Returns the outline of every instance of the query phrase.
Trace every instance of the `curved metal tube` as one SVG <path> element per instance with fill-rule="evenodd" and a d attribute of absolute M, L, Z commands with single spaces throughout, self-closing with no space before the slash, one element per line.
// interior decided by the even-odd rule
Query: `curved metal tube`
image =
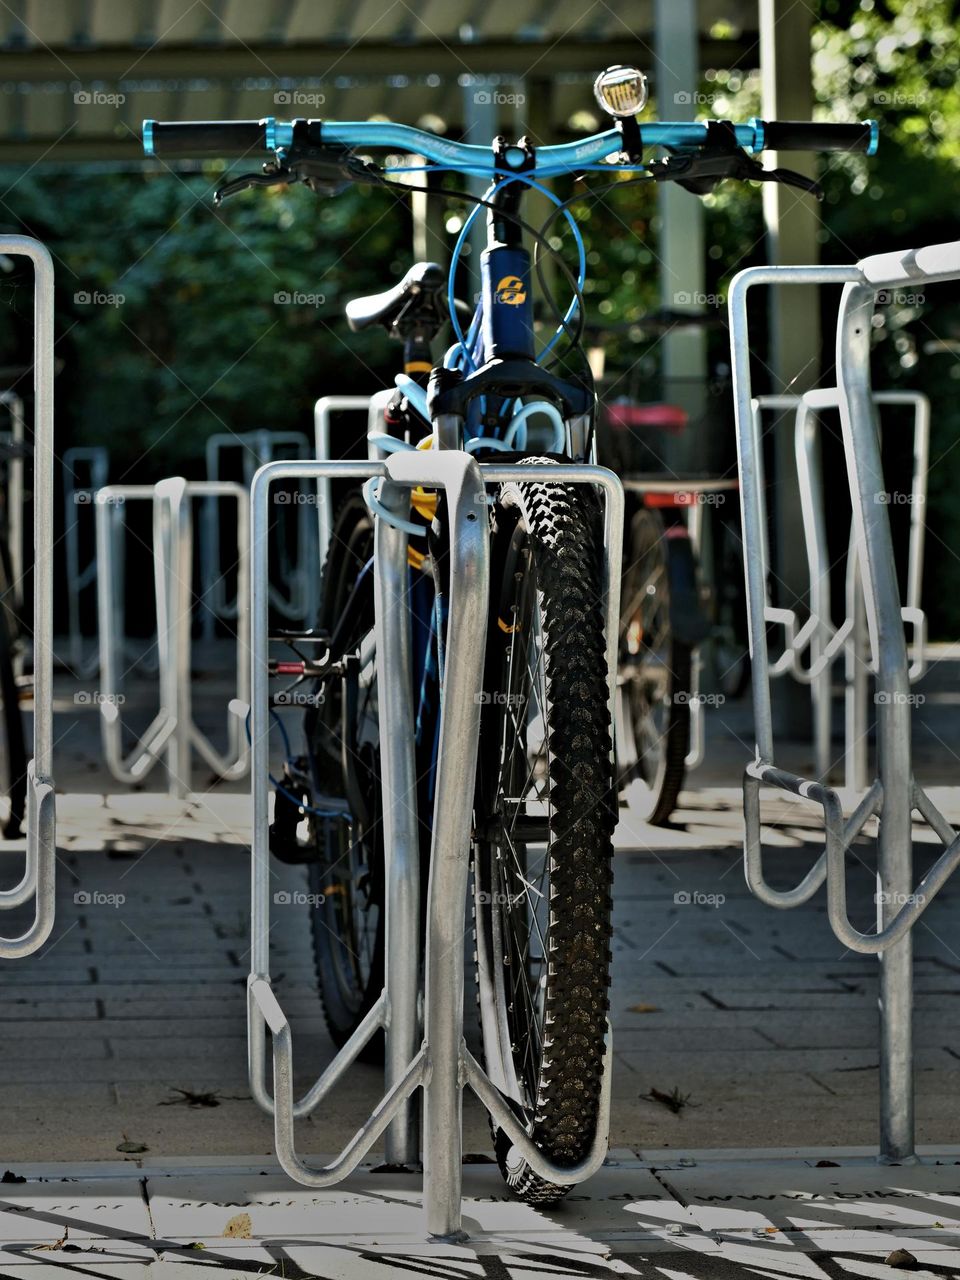
<path fill-rule="evenodd" d="M 0 896 L 0 906 L 4 909 L 22 904 L 35 892 L 36 899 L 34 923 L 16 939 L 0 939 L 0 958 L 18 958 L 35 952 L 49 937 L 55 919 L 55 871 L 56 805 L 52 766 L 54 493 L 53 488 L 54 442 L 53 399 L 54 363 L 54 274 L 52 257 L 44 245 L 30 237 L 18 235 L 0 236 L 0 253 L 30 258 L 34 268 L 34 560 L 34 756 L 28 767 L 26 818 L 26 859 L 24 877 L 18 885 Z"/>

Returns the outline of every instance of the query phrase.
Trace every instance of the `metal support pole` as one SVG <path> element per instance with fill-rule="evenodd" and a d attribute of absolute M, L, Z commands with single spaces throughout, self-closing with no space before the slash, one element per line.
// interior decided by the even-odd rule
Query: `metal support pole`
<path fill-rule="evenodd" d="M 402 1081 L 417 1050 L 420 938 L 420 867 L 411 646 L 411 616 L 408 604 L 407 533 L 380 519 L 375 522 L 375 639 L 379 672 L 393 673 L 378 682 L 378 705 L 381 718 L 380 753 L 386 892 L 385 945 L 385 992 L 388 1022 L 385 1082 L 388 1092 Z M 406 1105 L 385 1133 L 385 1158 L 388 1165 L 414 1164 L 419 1155 L 414 1106 Z M 410 492 L 385 483 L 380 488 L 380 500 L 386 508 L 409 520 Z"/>
<path fill-rule="evenodd" d="M 25 443 L 25 418 L 22 398 L 13 391 L 0 392 L 0 405 L 4 405 L 9 411 L 11 423 L 11 442 L 14 447 L 8 470 L 8 538 L 13 586 L 17 598 L 22 600 L 24 593 L 24 506 L 25 496 L 24 479 L 25 461 L 23 450 Z"/>
<path fill-rule="evenodd" d="M 68 615 L 68 650 L 74 674 L 93 674 L 96 670 L 96 656 L 85 662 L 83 654 L 83 639 L 80 616 L 80 596 L 83 589 L 95 581 L 97 573 L 97 555 L 93 555 L 86 565 L 81 567 L 79 536 L 79 506 L 92 506 L 93 493 L 107 484 L 108 456 L 107 449 L 99 445 L 90 447 L 74 447 L 65 451 L 62 462 L 67 605 Z M 78 464 L 85 464 L 90 468 L 90 487 L 83 491 L 76 485 Z"/>
<path fill-rule="evenodd" d="M 657 254 L 660 267 L 660 305 L 670 311 L 702 312 L 705 282 L 704 208 L 700 200 L 688 200 L 688 193 L 672 183 L 660 183 L 657 192 L 660 233 Z M 654 79 L 659 119 L 695 120 L 700 112 L 699 93 L 700 86 L 698 5 L 695 0 L 654 0 Z M 701 327 L 680 325 L 662 339 L 663 373 L 666 378 L 703 379 L 707 372 L 705 331 Z"/>
<path fill-rule="evenodd" d="M 428 1057 L 428 1074 L 424 1092 L 424 1192 L 428 1231 L 433 1237 L 456 1238 L 461 1235 L 462 1131 L 462 1094 L 461 1057 L 464 981 L 464 934 L 472 819 L 470 797 L 477 761 L 489 586 L 489 548 L 484 485 L 479 466 L 469 455 L 454 450 L 395 454 L 386 464 L 389 477 L 445 489 L 450 532 L 449 585 L 449 616 L 445 666 L 427 910 L 427 951 L 425 985 L 425 1035 Z"/>
<path fill-rule="evenodd" d="M 854 517 L 854 526 L 864 580 L 868 627 L 877 664 L 877 735 L 879 772 L 884 789 L 878 841 L 878 930 L 889 924 L 912 893 L 912 810 L 913 806 L 908 661 L 888 513 L 879 496 L 885 492 L 876 415 L 871 394 L 869 345 L 876 292 L 870 285 L 850 283 L 844 288 L 837 328 L 837 359 L 841 420 Z M 909 932 L 881 954 L 880 1153 L 883 1161 L 897 1164 L 914 1157 L 914 1101 L 912 1044 L 912 939 Z"/>
<path fill-rule="evenodd" d="M 191 625 L 190 586 L 192 555 L 189 515 L 185 501 L 186 481 L 177 476 L 156 484 L 153 514 L 154 561 L 160 667 L 160 707 L 175 724 L 166 744 L 166 765 L 169 795 L 184 799 L 190 792 L 190 632 Z"/>

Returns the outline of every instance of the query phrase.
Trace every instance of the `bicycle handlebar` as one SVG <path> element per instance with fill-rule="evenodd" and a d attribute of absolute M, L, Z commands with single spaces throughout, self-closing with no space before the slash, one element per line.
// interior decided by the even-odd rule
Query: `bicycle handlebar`
<path fill-rule="evenodd" d="M 500 171 L 490 147 L 450 141 L 408 125 L 380 122 L 278 121 L 268 116 L 262 120 L 173 122 L 143 121 L 143 145 L 147 156 L 189 157 L 243 155 L 255 151 L 278 152 L 293 145 L 295 129 L 312 146 L 395 148 L 424 156 L 428 161 L 467 173 L 491 177 Z M 876 152 L 879 126 L 872 120 L 854 124 L 754 120 L 733 126 L 736 144 L 754 155 L 763 149 Z M 575 171 L 623 149 L 623 137 L 615 128 L 572 143 L 537 148 L 535 171 L 541 177 Z M 643 146 L 689 150 L 704 146 L 709 138 L 707 122 L 647 122 L 639 125 Z M 506 165 L 520 169 L 527 157 L 519 148 L 506 147 L 503 158 Z"/>

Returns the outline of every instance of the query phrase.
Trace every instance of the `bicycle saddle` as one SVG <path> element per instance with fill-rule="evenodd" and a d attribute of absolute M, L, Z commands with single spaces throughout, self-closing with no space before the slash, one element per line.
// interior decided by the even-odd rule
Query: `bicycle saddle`
<path fill-rule="evenodd" d="M 360 331 L 379 323 L 390 333 L 402 336 L 407 332 L 418 328 L 426 331 L 431 335 L 437 332 L 446 319 L 444 295 L 446 287 L 446 273 L 439 264 L 430 262 L 415 263 L 395 286 L 381 293 L 351 300 L 346 305 L 345 311 L 350 328 L 354 331 Z"/>

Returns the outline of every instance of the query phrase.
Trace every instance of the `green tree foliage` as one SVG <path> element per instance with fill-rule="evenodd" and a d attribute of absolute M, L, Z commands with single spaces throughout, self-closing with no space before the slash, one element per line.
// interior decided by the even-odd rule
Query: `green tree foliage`
<path fill-rule="evenodd" d="M 27 228 L 47 243 L 57 258 L 60 449 L 73 442 L 109 444 L 113 473 L 155 478 L 176 469 L 196 473 L 205 437 L 215 431 L 260 428 L 310 430 L 313 400 L 321 393 L 369 389 L 374 365 L 385 375 L 389 363 L 388 340 L 383 334 L 346 335 L 342 303 L 353 294 L 374 291 L 406 267 L 410 230 L 406 203 L 378 190 L 356 189 L 322 202 L 302 188 L 245 193 L 217 210 L 212 204 L 213 175 L 89 173 L 79 169 L 68 174 L 28 174 L 7 199 Z"/>

